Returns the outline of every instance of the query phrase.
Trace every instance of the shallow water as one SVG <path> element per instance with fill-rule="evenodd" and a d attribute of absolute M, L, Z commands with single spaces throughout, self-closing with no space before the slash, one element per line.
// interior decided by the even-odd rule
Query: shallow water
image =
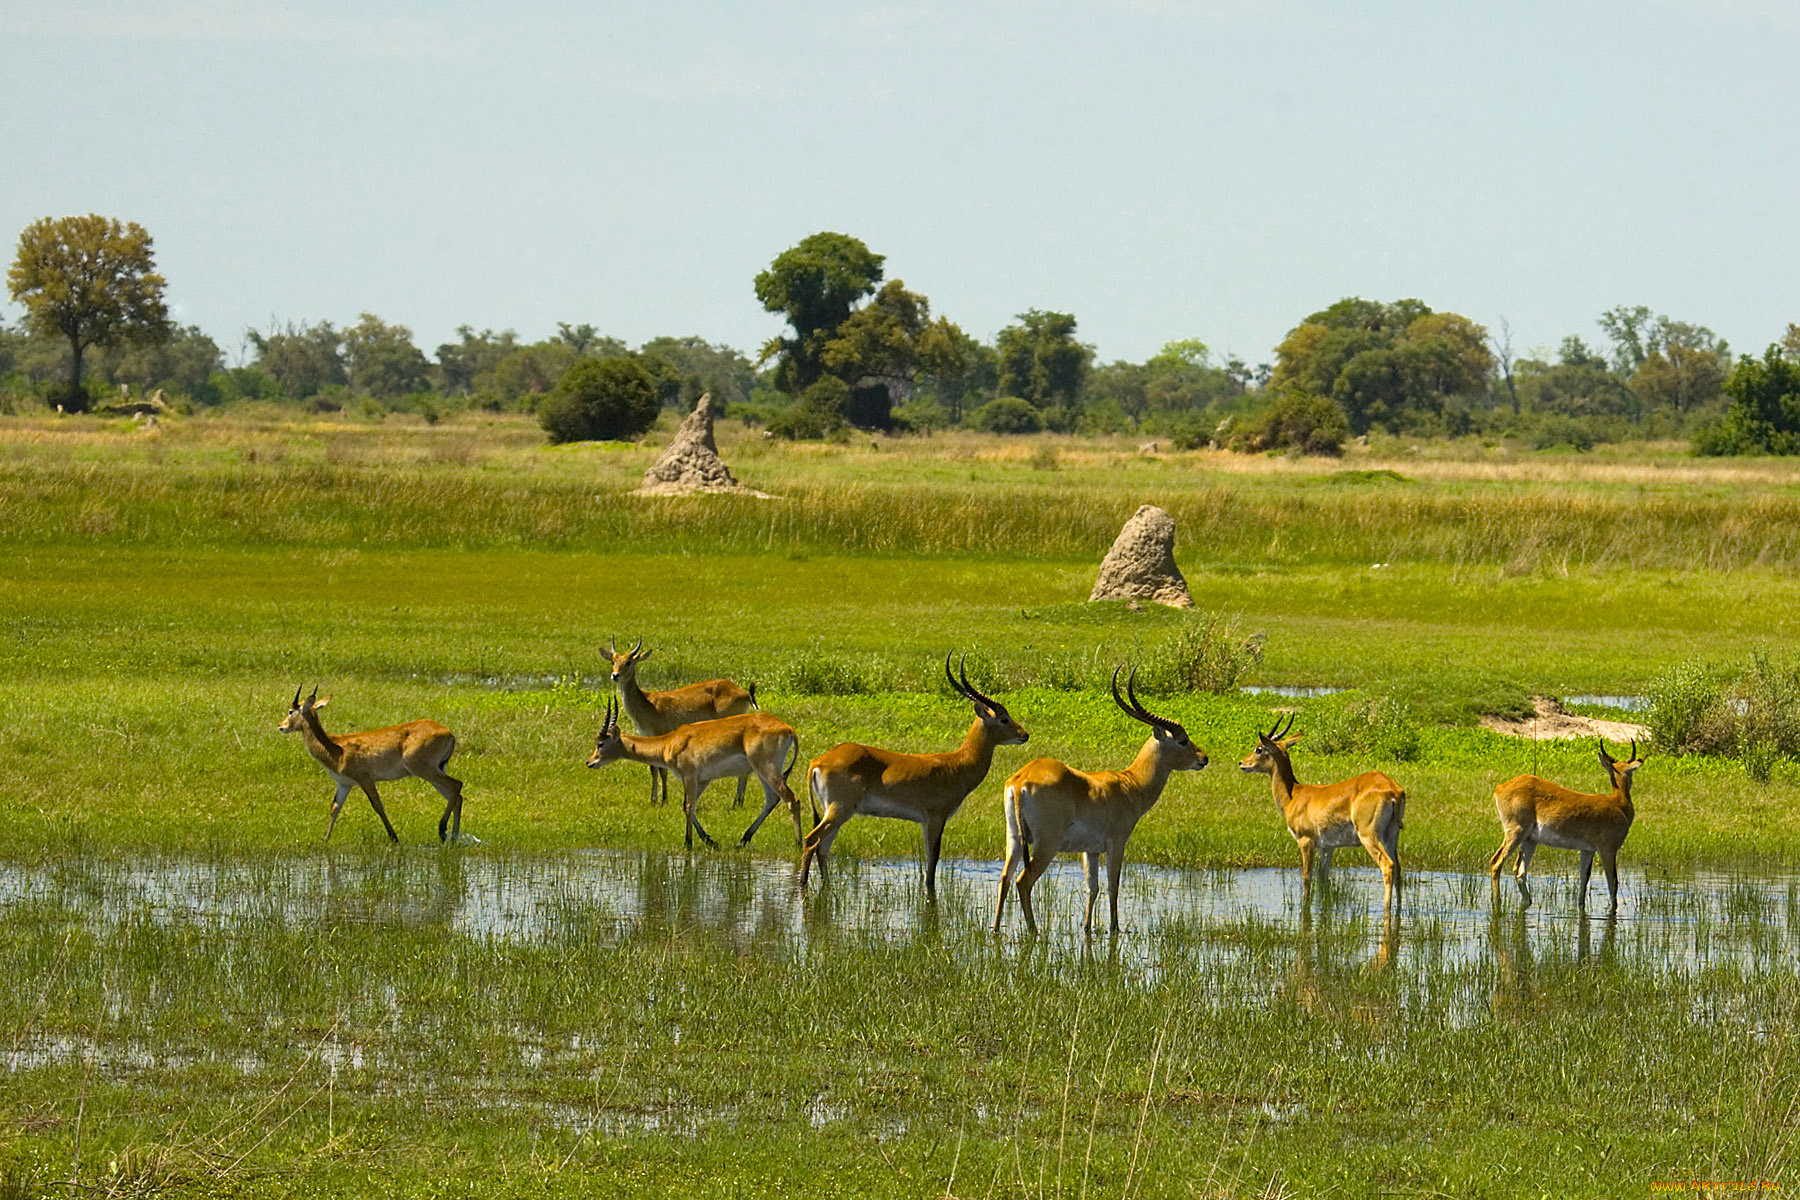
<path fill-rule="evenodd" d="M 228 929 L 237 924 L 435 927 L 450 936 L 500 942 L 548 940 L 575 924 L 606 942 L 703 930 L 744 945 L 804 952 L 807 941 L 825 932 L 881 940 L 957 930 L 989 936 L 999 872 L 997 861 L 946 860 L 939 865 L 939 905 L 927 906 L 918 861 L 836 859 L 828 884 L 816 877 L 802 894 L 792 862 L 715 852 L 691 854 L 597 851 L 528 858 L 422 848 L 372 854 L 327 854 L 261 862 L 187 857 L 72 860 L 48 868 L 0 863 L 0 921 L 19 905 L 48 905 L 97 929 L 129 921 Z M 1477 964 L 1519 949 L 1582 958 L 1597 952 L 1660 969 L 1689 971 L 1731 963 L 1749 969 L 1800 952 L 1800 875 L 1702 872 L 1654 877 L 1623 870 L 1618 910 L 1609 915 L 1606 882 L 1596 863 L 1589 899 L 1591 916 L 1576 908 L 1576 856 L 1545 850 L 1534 860 L 1531 907 L 1524 907 L 1509 874 L 1494 888 L 1485 874 L 1408 872 L 1403 902 L 1392 922 L 1384 921 L 1379 876 L 1356 851 L 1345 851 L 1307 904 L 1297 868 L 1191 869 L 1127 862 L 1120 903 L 1124 932 L 1116 939 L 1084 937 L 1079 927 L 1086 891 L 1079 858 L 1065 857 L 1044 877 L 1034 897 L 1044 937 L 1029 940 L 1013 897 L 999 941 L 1056 956 L 1088 953 L 1100 941 L 1119 968 L 1151 978 L 1170 968 L 1170 946 L 1180 942 L 1180 964 L 1223 961 L 1243 953 L 1243 942 L 1319 931 L 1362 941 L 1394 967 Z M 1095 918 L 1105 926 L 1104 878 Z"/>

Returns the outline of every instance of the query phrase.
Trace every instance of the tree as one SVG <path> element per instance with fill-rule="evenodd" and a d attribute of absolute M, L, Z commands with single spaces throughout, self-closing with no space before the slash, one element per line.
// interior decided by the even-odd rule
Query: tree
<path fill-rule="evenodd" d="M 388 324 L 374 314 L 363 312 L 358 324 L 343 330 L 344 357 L 350 384 L 357 391 L 384 398 L 393 398 L 427 390 L 430 384 L 428 360 L 413 343 L 411 330 L 404 326 Z"/>
<path fill-rule="evenodd" d="M 1094 357 L 1093 348 L 1075 340 L 1076 318 L 1071 314 L 1030 309 L 1018 315 L 1018 323 L 1001 330 L 995 339 L 998 362 L 997 391 L 1003 396 L 1018 396 L 1051 416 L 1045 422 L 1055 428 L 1070 428 Z"/>
<path fill-rule="evenodd" d="M 258 353 L 255 366 L 276 380 L 290 399 L 305 399 L 330 386 L 348 384 L 348 378 L 343 353 L 343 335 L 328 321 L 313 325 L 289 322 L 282 330 L 272 328 L 267 334 L 248 329 L 246 336 Z"/>
<path fill-rule="evenodd" d="M 43 335 L 66 338 L 70 351 L 70 375 L 63 404 L 72 411 L 84 411 L 88 405 L 81 385 L 83 354 L 88 348 L 128 341 L 154 341 L 166 336 L 168 315 L 163 296 L 166 279 L 155 271 L 151 237 L 141 225 L 91 214 L 86 216 L 41 219 L 24 229 L 8 279 L 12 299 L 25 304 L 29 326 Z"/>
<path fill-rule="evenodd" d="M 727 407 L 747 401 L 756 385 L 756 375 L 751 363 L 742 353 L 726 345 L 710 343 L 697 336 L 662 336 L 647 341 L 640 348 L 640 354 L 662 360 L 672 365 L 681 376 L 683 389 L 695 400 L 703 392 L 711 392 L 715 399 Z"/>
<path fill-rule="evenodd" d="M 539 419 L 553 443 L 587 440 L 631 440 L 652 427 L 661 408 L 654 380 L 635 357 L 611 356 L 603 358 L 579 358 L 569 367 L 539 407 Z"/>
<path fill-rule="evenodd" d="M 1577 335 L 1564 338 L 1555 363 L 1532 358 L 1521 359 L 1516 364 L 1517 386 L 1526 408 L 1532 411 L 1573 417 L 1638 416 L 1640 409 L 1639 398 L 1609 367 L 1607 359 L 1594 351 Z"/>
<path fill-rule="evenodd" d="M 785 315 L 794 335 L 774 338 L 763 346 L 762 361 L 775 360 L 774 383 L 778 391 L 797 396 L 827 371 L 823 359 L 825 345 L 833 339 L 858 302 L 873 293 L 882 280 L 884 256 L 871 252 L 863 242 L 849 235 L 825 232 L 810 235 L 776 257 L 769 268 L 755 276 L 755 292 L 767 311 Z"/>
<path fill-rule="evenodd" d="M 172 328 L 167 339 L 162 341 L 129 343 L 115 351 L 120 355 L 117 363 L 110 366 L 110 375 L 115 381 L 133 385 L 143 390 L 159 387 L 176 389 L 204 402 L 213 403 L 218 399 L 209 385 L 210 377 L 221 368 L 223 359 L 217 344 L 197 327 L 191 325 L 184 328 Z"/>
<path fill-rule="evenodd" d="M 1351 297 L 1307 317 L 1277 348 L 1277 361 L 1268 383 L 1273 390 L 1329 396 L 1339 403 L 1355 433 L 1364 433 L 1376 425 L 1395 429 L 1444 412 L 1446 400 L 1454 396 L 1484 395 L 1493 361 L 1484 327 L 1456 313 L 1437 313 L 1416 298 L 1384 303 Z"/>
<path fill-rule="evenodd" d="M 1764 454 L 1791 455 L 1800 453 L 1800 362 L 1784 355 L 1781 343 L 1769 345 L 1761 361 L 1747 356 L 1740 359 L 1723 386 L 1730 400 L 1723 419 L 1695 439 L 1696 454 Z"/>
<path fill-rule="evenodd" d="M 460 341 L 439 345 L 436 352 L 442 390 L 447 394 L 467 394 L 475 390 L 477 377 L 495 369 L 498 363 L 517 348 L 517 336 L 511 329 L 497 335 L 486 329 L 478 334 L 466 323 L 455 330 Z"/>
<path fill-rule="evenodd" d="M 577 357 L 585 356 L 604 357 L 628 354 L 628 346 L 618 338 L 601 335 L 593 324 L 587 323 L 572 326 L 568 323 L 559 321 L 557 334 L 553 340 L 569 347 Z"/>

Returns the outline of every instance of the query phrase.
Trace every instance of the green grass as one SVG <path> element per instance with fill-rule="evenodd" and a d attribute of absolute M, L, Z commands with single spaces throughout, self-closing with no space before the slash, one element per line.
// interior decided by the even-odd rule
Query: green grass
<path fill-rule="evenodd" d="M 772 882 L 792 859 L 791 829 L 777 813 L 749 853 L 644 860 L 650 920 L 628 921 L 579 891 L 552 892 L 553 931 L 525 940 L 458 928 L 433 897 L 465 895 L 474 876 L 533 879 L 586 850 L 671 851 L 682 833 L 678 810 L 648 807 L 640 767 L 583 768 L 606 694 L 599 645 L 643 636 L 651 687 L 728 673 L 798 729 L 806 756 L 841 740 L 947 749 L 971 719 L 940 678 L 951 648 L 1030 731 L 948 827 L 946 858 L 989 863 L 1001 854 L 1000 781 L 1032 756 L 1121 767 L 1144 739 L 1103 690 L 1116 663 L 1136 662 L 1151 706 L 1186 723 L 1213 765 L 1175 780 L 1131 840 L 1132 863 L 1293 869 L 1297 855 L 1262 781 L 1235 771 L 1276 700 L 1173 691 L 1185 613 L 1083 603 L 1101 553 L 1138 502 L 1169 506 L 1196 606 L 1267 640 L 1245 683 L 1341 686 L 1398 700 L 1421 728 L 1412 761 L 1296 750 L 1303 780 L 1385 769 L 1408 789 L 1405 865 L 1465 873 L 1485 905 L 1494 783 L 1526 770 L 1597 788 L 1593 746 L 1529 744 L 1472 727 L 1534 694 L 1637 694 L 1672 663 L 1800 649 L 1796 478 L 1786 465 L 1514 455 L 1471 447 L 1326 465 L 1201 454 L 1140 458 L 1127 443 L 1056 439 L 1057 471 L 1032 468 L 1033 444 L 972 437 L 790 448 L 723 431 L 738 476 L 784 500 L 641 501 L 625 496 L 651 449 L 546 446 L 517 420 L 355 426 L 241 416 L 168 423 L 158 435 L 99 420 L 0 420 L 0 866 L 50 889 L 0 895 L 1 1051 L 55 1044 L 104 1050 L 30 1060 L 0 1087 L 0 1197 L 63 1194 L 67 1180 L 103 1194 L 365 1194 L 373 1177 L 394 1195 L 817 1192 L 828 1195 L 1638 1194 L 1657 1178 L 1784 1178 L 1795 1073 L 1787 1036 L 1800 996 L 1787 920 L 1747 892 L 1722 916 L 1689 914 L 1679 882 L 1694 870 L 1787 871 L 1800 857 L 1795 765 L 1756 785 L 1736 763 L 1647 753 L 1624 863 L 1644 920 L 1579 926 L 1610 954 L 1571 951 L 1571 854 L 1538 856 L 1540 918 L 1528 929 L 1507 894 L 1474 959 L 1457 952 L 1445 913 L 1408 911 L 1391 969 L 1379 963 L 1377 922 L 1353 903 L 1317 920 L 1213 917 L 1138 927 L 1119 963 L 1107 947 L 987 936 L 984 899 L 925 914 L 918 895 L 889 896 L 899 932 L 868 932 L 854 885 L 857 859 L 916 857 L 918 830 L 897 822 L 854 820 L 836 843 L 845 885 L 801 904 Z M 435 847 L 436 795 L 414 780 L 386 787 L 400 851 L 356 798 L 324 846 L 328 778 L 277 724 L 296 685 L 319 683 L 337 731 L 431 715 L 456 730 L 470 848 Z M 108 873 L 218 872 L 231 920 L 147 910 Z M 734 904 L 802 927 L 749 933 L 692 917 L 693 872 L 732 871 Z M 1699 960 L 1659 952 L 1652 930 L 1759 951 Z M 749 822 L 716 785 L 701 815 L 721 841 Z M 322 873 L 336 898 L 298 916 L 281 898 Z M 1302 733 L 1349 701 L 1298 701 Z"/>

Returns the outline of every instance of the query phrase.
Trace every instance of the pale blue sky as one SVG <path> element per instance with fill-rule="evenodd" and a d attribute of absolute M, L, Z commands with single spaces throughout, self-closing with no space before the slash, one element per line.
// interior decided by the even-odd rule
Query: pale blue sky
<path fill-rule="evenodd" d="M 819 229 L 858 235 L 941 314 L 986 339 L 1028 307 L 1072 311 L 1102 359 L 1143 359 L 1168 340 L 1193 336 L 1257 363 L 1306 314 L 1347 295 L 1418 298 L 1493 326 L 1506 317 L 1520 351 L 1578 333 L 1598 343 L 1597 314 L 1625 302 L 1711 326 L 1741 352 L 1762 350 L 1800 311 L 1800 0 L 1614 0 L 1326 3 L 1321 0 L 1073 0 L 1067 3 L 508 4 L 207 0 L 0 0 L 0 54 L 9 88 L 0 110 L 0 239 L 40 217 L 93 211 L 142 223 L 152 232 L 178 320 L 198 324 L 234 355 L 245 326 L 376 314 L 411 327 L 428 354 L 461 323 L 546 336 L 559 320 L 591 323 L 634 344 L 658 334 L 698 334 L 751 352 L 780 325 L 755 302 L 751 278 L 785 247 Z"/>

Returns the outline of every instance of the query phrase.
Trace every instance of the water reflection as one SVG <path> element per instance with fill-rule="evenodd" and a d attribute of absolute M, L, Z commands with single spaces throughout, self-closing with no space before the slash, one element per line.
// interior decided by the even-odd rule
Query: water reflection
<path fill-rule="evenodd" d="M 1403 908 L 1383 919 L 1379 878 L 1371 871 L 1341 871 L 1322 884 L 1310 910 L 1292 869 L 1183 869 L 1133 863 L 1123 886 L 1127 929 L 1116 938 L 1085 938 L 1078 929 L 1085 890 L 1078 861 L 1057 864 L 1039 885 L 1045 933 L 1034 939 L 1015 928 L 994 939 L 983 930 L 1000 868 L 993 862 L 945 861 L 936 906 L 927 905 L 918 864 L 910 860 L 844 860 L 827 888 L 801 892 L 791 862 L 764 858 L 599 851 L 525 858 L 421 850 L 415 853 L 323 854 L 268 862 L 189 858 L 77 859 L 42 868 L 0 863 L 0 919 L 15 904 L 50 904 L 98 927 L 130 921 L 227 927 L 243 921 L 335 927 L 392 926 L 439 930 L 448 936 L 505 942 L 579 938 L 605 944 L 705 930 L 747 950 L 783 942 L 797 955 L 824 937 L 987 945 L 1006 955 L 1109 964 L 1146 976 L 1220 966 L 1270 945 L 1293 946 L 1295 990 L 1324 973 L 1492 964 L 1514 977 L 1528 980 L 1535 957 L 1578 964 L 1624 957 L 1676 971 L 1733 963 L 1752 969 L 1790 958 L 1800 946 L 1800 876 L 1703 873 L 1672 877 L 1625 873 L 1617 915 L 1584 916 L 1575 906 L 1573 874 L 1544 874 L 1530 910 L 1504 890 L 1496 902 L 1484 874 L 1411 871 Z"/>

